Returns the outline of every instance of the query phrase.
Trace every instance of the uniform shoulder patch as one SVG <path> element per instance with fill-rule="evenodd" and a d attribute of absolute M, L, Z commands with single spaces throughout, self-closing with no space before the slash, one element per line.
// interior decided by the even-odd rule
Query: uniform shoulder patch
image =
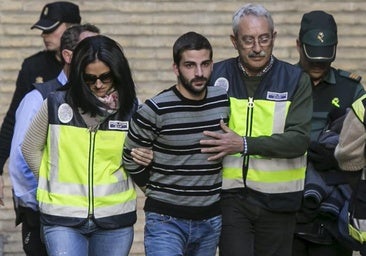
<path fill-rule="evenodd" d="M 361 76 L 355 73 L 346 71 L 341 69 L 338 69 L 338 71 L 339 75 L 344 77 L 348 78 L 357 82 L 360 82 L 362 78 Z"/>

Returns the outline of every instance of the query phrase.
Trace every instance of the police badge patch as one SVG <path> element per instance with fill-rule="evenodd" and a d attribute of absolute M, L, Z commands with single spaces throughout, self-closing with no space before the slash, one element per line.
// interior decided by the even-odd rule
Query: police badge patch
<path fill-rule="evenodd" d="M 63 123 L 67 123 L 71 121 L 73 117 L 73 113 L 72 108 L 66 103 L 64 103 L 60 105 L 58 109 L 58 116 L 59 120 Z"/>

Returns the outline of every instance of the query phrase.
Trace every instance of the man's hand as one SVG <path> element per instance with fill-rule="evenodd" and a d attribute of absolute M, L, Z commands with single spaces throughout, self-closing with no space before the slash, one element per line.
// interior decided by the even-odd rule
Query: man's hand
<path fill-rule="evenodd" d="M 150 165 L 153 159 L 153 152 L 151 149 L 145 148 L 133 148 L 131 151 L 131 155 L 135 163 L 139 164 L 140 165 L 146 166 Z"/>
<path fill-rule="evenodd" d="M 205 131 L 202 133 L 206 136 L 213 138 L 214 139 L 204 139 L 200 141 L 200 145 L 208 146 L 201 149 L 201 153 L 218 153 L 208 158 L 209 161 L 216 160 L 222 158 L 227 155 L 234 154 L 239 152 L 243 152 L 243 138 L 230 129 L 224 122 L 222 119 L 219 124 L 224 132 L 224 134 L 209 131 Z"/>
<path fill-rule="evenodd" d="M 4 196 L 4 184 L 3 177 L 4 176 L 0 175 L 0 205 L 4 206 L 4 200 L 3 202 Z"/>

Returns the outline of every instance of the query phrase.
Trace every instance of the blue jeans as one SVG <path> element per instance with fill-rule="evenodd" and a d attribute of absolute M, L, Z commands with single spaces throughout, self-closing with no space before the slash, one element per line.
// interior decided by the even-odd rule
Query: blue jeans
<path fill-rule="evenodd" d="M 134 233 L 132 226 L 118 229 L 104 229 L 97 227 L 92 220 L 88 220 L 85 224 L 79 227 L 51 226 L 42 226 L 43 235 L 47 250 L 49 256 L 79 256 L 84 255 L 93 256 L 127 256 L 132 245 Z"/>
<path fill-rule="evenodd" d="M 221 229 L 221 216 L 217 216 L 206 220 L 193 220 L 176 218 L 166 215 L 159 214 L 151 212 L 145 212 L 146 219 L 144 239 L 146 256 L 214 256 L 216 253 L 218 243 Z"/>

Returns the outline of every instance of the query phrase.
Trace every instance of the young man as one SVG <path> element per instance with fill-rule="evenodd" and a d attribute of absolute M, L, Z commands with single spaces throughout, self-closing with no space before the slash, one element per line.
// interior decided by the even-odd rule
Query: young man
<path fill-rule="evenodd" d="M 229 114 L 229 104 L 226 92 L 221 88 L 208 86 L 212 69 L 212 48 L 208 40 L 203 36 L 194 32 L 188 32 L 177 39 L 173 47 L 173 69 L 177 79 L 177 84 L 146 101 L 135 114 L 131 122 L 128 137 L 125 142 L 123 161 L 125 169 L 128 170 L 134 180 L 145 192 L 147 198 L 144 208 L 146 214 L 145 235 L 145 252 L 147 256 L 167 256 L 174 255 L 211 256 L 215 255 L 221 228 L 221 211 L 219 202 L 222 178 L 222 168 L 221 159 L 213 161 L 206 160 L 211 154 L 202 153 L 199 142 L 203 137 L 203 131 L 207 129 L 213 131 L 220 132 L 220 120 L 227 123 Z M 132 159 L 131 150 L 138 147 L 152 148 L 154 155 L 154 162 L 147 168 L 135 164 Z"/>
<path fill-rule="evenodd" d="M 75 25 L 65 31 L 61 38 L 60 50 L 64 66 L 58 77 L 44 83 L 34 85 L 35 89 L 25 95 L 16 112 L 16 119 L 9 160 L 9 173 L 13 187 L 13 195 L 16 213 L 16 225 L 22 223 L 22 233 L 23 249 L 27 255 L 46 255 L 45 247 L 40 238 L 40 225 L 38 203 L 36 200 L 37 181 L 29 167 L 25 161 L 21 150 L 21 146 L 26 132 L 35 115 L 39 110 L 44 100 L 49 94 L 67 83 L 70 63 L 71 63 L 72 53 L 79 41 L 89 36 L 97 35 L 100 32 L 98 28 L 89 24 L 83 25 Z"/>
<path fill-rule="evenodd" d="M 298 38 L 296 42 L 299 55 L 299 66 L 310 76 L 312 83 L 313 110 L 311 124 L 311 141 L 308 153 L 308 165 L 307 178 L 314 171 L 319 177 L 316 181 L 308 178 L 301 209 L 297 215 L 297 222 L 294 240 L 293 256 L 337 255 L 342 256 L 352 255 L 352 250 L 336 240 L 330 229 L 336 229 L 338 216 L 326 214 L 328 209 L 337 205 L 339 199 L 346 200 L 339 196 L 337 186 L 345 184 L 357 178 L 356 173 L 341 172 L 334 157 L 334 148 L 323 143 L 321 134 L 329 121 L 337 119 L 344 115 L 346 108 L 350 107 L 355 100 L 365 93 L 363 87 L 360 83 L 361 77 L 351 73 L 331 66 L 336 57 L 337 43 L 337 26 L 333 16 L 323 11 L 311 11 L 303 15 Z M 309 189 L 313 189 L 314 184 L 325 184 L 316 191 L 331 191 L 323 196 L 317 207 L 308 205 L 306 199 Z M 329 137 L 329 131 L 326 136 Z"/>
<path fill-rule="evenodd" d="M 42 31 L 41 35 L 46 49 L 37 53 L 25 59 L 23 62 L 16 81 L 16 86 L 14 94 L 8 110 L 1 127 L 0 134 L 0 205 L 2 205 L 3 191 L 3 180 L 2 175 L 5 163 L 8 158 L 10 153 L 11 141 L 13 136 L 15 119 L 15 112 L 20 102 L 26 93 L 34 89 L 33 84 L 45 82 L 56 77 L 62 69 L 60 50 L 60 39 L 66 28 L 74 24 L 79 24 L 81 20 L 80 14 L 78 6 L 72 3 L 60 1 L 51 3 L 45 5 L 41 13 L 40 18 L 30 29 L 36 28 Z"/>
<path fill-rule="evenodd" d="M 308 146 L 312 107 L 310 78 L 301 69 L 278 59 L 272 55 L 276 34 L 270 13 L 260 4 L 246 4 L 233 15 L 233 32 L 231 40 L 239 56 L 215 64 L 212 76 L 213 84 L 225 87 L 229 95 L 231 112 L 229 126 L 222 124 L 225 134 L 218 134 L 208 130 L 204 134 L 212 138 L 200 141 L 202 145 L 211 146 L 201 150 L 206 153 L 217 153 L 210 160 L 223 158 L 223 189 L 221 202 L 223 218 L 223 224 L 220 242 L 220 254 L 224 256 L 240 256 L 244 254 L 250 256 L 257 255 L 266 256 L 273 255 L 290 256 L 292 252 L 291 242 L 295 226 L 295 215 L 300 206 L 304 183 L 306 163 L 305 153 Z"/>

